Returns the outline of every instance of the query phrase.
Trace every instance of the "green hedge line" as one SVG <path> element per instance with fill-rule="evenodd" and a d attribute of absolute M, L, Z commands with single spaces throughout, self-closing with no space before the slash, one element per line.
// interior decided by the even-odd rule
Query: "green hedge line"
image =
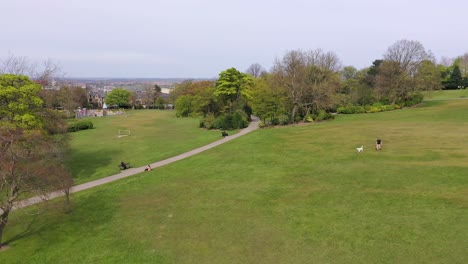
<path fill-rule="evenodd" d="M 82 130 L 91 129 L 93 129 L 93 123 L 89 120 L 80 120 L 76 122 L 69 125 L 67 131 L 70 132 L 74 132 Z"/>

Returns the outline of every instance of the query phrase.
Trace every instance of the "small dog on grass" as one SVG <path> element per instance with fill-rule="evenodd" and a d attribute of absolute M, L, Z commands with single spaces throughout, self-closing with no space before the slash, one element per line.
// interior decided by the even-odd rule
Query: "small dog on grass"
<path fill-rule="evenodd" d="M 363 146 L 356 148 L 357 152 L 359 153 L 363 152 Z"/>

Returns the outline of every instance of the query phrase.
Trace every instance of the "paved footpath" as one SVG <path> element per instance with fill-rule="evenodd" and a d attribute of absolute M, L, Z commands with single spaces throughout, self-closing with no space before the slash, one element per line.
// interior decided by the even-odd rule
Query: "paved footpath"
<path fill-rule="evenodd" d="M 244 135 L 258 128 L 259 120 L 257 117 L 252 117 L 252 121 L 247 128 L 243 129 L 238 133 L 224 138 L 204 146 L 170 158 L 157 162 L 150 164 L 151 167 L 154 168 L 160 167 L 180 160 L 189 157 L 227 142 Z M 131 168 L 120 172 L 120 173 L 97 180 L 78 185 L 72 187 L 71 193 L 77 192 L 88 189 L 124 178 L 125 178 L 144 172 L 146 165 L 141 167 L 135 168 Z M 43 198 L 39 197 L 34 197 L 20 201 L 15 204 L 15 209 L 26 207 L 43 201 Z M 47 200 L 49 200 L 64 195 L 64 193 L 60 191 L 55 192 L 47 194 Z"/>

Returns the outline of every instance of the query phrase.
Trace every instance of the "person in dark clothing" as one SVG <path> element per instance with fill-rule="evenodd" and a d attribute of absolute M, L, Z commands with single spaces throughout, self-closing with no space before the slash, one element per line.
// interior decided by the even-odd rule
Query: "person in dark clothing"
<path fill-rule="evenodd" d="M 382 148 L 382 140 L 381 139 L 377 139 L 376 142 L 376 150 L 379 150 L 379 152 Z"/>
<path fill-rule="evenodd" d="M 126 164 L 122 161 L 120 165 L 122 168 L 123 170 L 124 168 L 124 170 L 128 168 Z"/>

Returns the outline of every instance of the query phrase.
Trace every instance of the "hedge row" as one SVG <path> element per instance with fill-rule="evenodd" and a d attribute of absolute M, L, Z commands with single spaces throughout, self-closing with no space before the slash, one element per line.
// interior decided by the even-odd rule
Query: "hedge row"
<path fill-rule="evenodd" d="M 352 106 L 338 107 L 337 109 L 337 113 L 342 114 L 350 114 L 369 113 L 374 113 L 379 112 L 396 110 L 401 108 L 401 106 L 396 104 L 390 105 L 383 105 L 375 104 L 371 106 L 356 106 L 350 105 Z"/>
<path fill-rule="evenodd" d="M 70 132 L 74 132 L 82 130 L 91 129 L 93 129 L 93 123 L 89 120 L 80 120 L 76 122 L 69 125 L 67 131 Z"/>
<path fill-rule="evenodd" d="M 239 129 L 247 127 L 249 123 L 247 116 L 244 112 L 239 110 L 231 114 L 224 114 L 220 116 L 216 117 L 212 114 L 205 117 L 200 121 L 200 127 L 210 129 L 220 129 L 224 130 Z"/>

